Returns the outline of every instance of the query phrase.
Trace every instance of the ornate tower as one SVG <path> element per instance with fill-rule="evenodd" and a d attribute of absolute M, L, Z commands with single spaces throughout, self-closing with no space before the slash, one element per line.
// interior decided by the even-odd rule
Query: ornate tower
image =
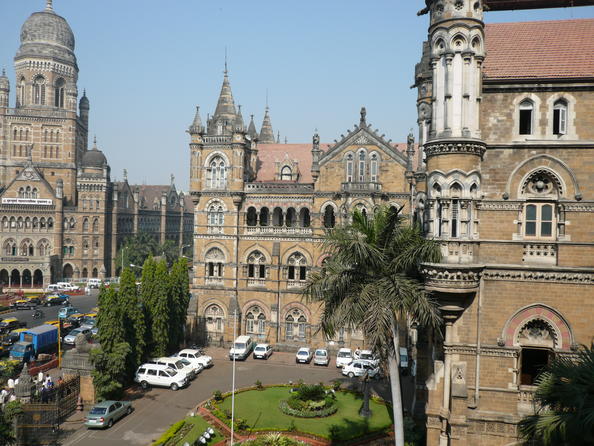
<path fill-rule="evenodd" d="M 262 144 L 272 144 L 276 143 L 270 117 L 269 112 L 269 108 L 267 104 L 266 108 L 261 129 L 259 136 L 259 142 Z"/>
<path fill-rule="evenodd" d="M 472 250 L 469 245 L 460 250 L 460 241 L 478 238 L 476 199 L 480 199 L 480 166 L 486 145 L 481 139 L 479 124 L 481 93 L 482 63 L 484 58 L 484 30 L 482 5 L 480 1 L 458 0 L 426 0 L 427 6 L 423 12 L 430 12 L 429 40 L 424 49 L 424 58 L 417 70 L 418 101 L 421 141 L 424 145 L 427 172 L 428 218 L 428 235 L 456 242 L 443 251 L 446 262 L 472 262 Z M 429 72 L 425 69 L 428 52 L 430 63 L 431 86 L 428 84 Z M 431 94 L 431 111 L 429 117 L 428 102 L 428 93 Z M 424 128 L 429 123 L 429 130 Z"/>
<path fill-rule="evenodd" d="M 10 84 L 4 69 L 3 68 L 0 78 L 0 108 L 5 109 L 9 106 L 9 102 Z"/>

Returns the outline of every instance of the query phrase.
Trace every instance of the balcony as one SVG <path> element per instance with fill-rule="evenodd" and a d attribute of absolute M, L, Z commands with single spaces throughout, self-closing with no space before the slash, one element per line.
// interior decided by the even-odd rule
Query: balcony
<path fill-rule="evenodd" d="M 282 226 L 278 227 L 274 226 L 248 226 L 244 229 L 246 234 L 275 234 L 284 235 L 288 234 L 299 235 L 311 235 L 313 232 L 312 228 L 290 227 L 286 227 Z"/>
<path fill-rule="evenodd" d="M 305 281 L 297 280 L 288 280 L 287 283 L 287 288 L 301 288 L 305 286 Z"/>
<path fill-rule="evenodd" d="M 343 182 L 340 189 L 344 192 L 355 192 L 374 193 L 381 192 L 382 188 L 381 183 L 373 182 Z"/>
<path fill-rule="evenodd" d="M 221 277 L 206 277 L 205 280 L 205 284 L 208 285 L 223 285 L 223 278 Z"/>
<path fill-rule="evenodd" d="M 253 278 L 249 278 L 247 282 L 249 288 L 250 287 L 264 287 L 266 282 L 265 279 Z"/>
<path fill-rule="evenodd" d="M 204 135 L 203 140 L 205 144 L 210 144 L 231 143 L 232 141 L 232 136 L 228 136 L 222 135 L 224 136 L 220 136 L 216 135 L 218 136 L 205 136 Z"/>
<path fill-rule="evenodd" d="M 517 408 L 518 414 L 523 415 L 521 416 L 531 415 L 535 413 L 537 407 L 535 406 L 534 399 L 534 395 L 538 386 L 524 385 L 520 385 L 518 393 L 518 401 Z"/>

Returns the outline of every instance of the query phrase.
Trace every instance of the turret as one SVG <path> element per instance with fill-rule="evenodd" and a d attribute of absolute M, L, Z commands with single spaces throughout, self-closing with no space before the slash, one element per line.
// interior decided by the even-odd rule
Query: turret
<path fill-rule="evenodd" d="M 9 80 L 4 69 L 3 68 L 0 78 L 0 108 L 7 108 L 9 104 L 9 100 L 10 86 Z"/>
<path fill-rule="evenodd" d="M 207 131 L 208 135 L 232 135 L 237 118 L 233 95 L 231 89 L 227 69 L 225 69 L 223 83 L 215 112 L 212 118 L 207 123 L 208 126 Z"/>
<path fill-rule="evenodd" d="M 199 111 L 200 107 L 198 106 L 197 105 L 195 116 L 193 121 L 188 130 L 188 134 L 189 132 L 191 136 L 192 135 L 200 134 L 204 132 L 204 128 L 202 125 L 201 119 Z"/>
<path fill-rule="evenodd" d="M 259 136 L 259 143 L 264 144 L 275 144 L 275 139 L 273 129 L 271 123 L 269 112 L 269 108 L 270 107 L 266 106 L 265 113 L 261 129 Z"/>
<path fill-rule="evenodd" d="M 312 163 L 311 172 L 314 182 L 316 182 L 319 176 L 320 172 L 319 162 L 321 153 L 320 146 L 320 138 L 316 130 L 313 136 L 312 153 Z"/>
<path fill-rule="evenodd" d="M 80 119 L 84 127 L 88 130 L 89 115 L 90 105 L 88 97 L 86 95 L 86 90 L 83 91 L 83 95 L 81 98 L 79 102 L 79 113 Z"/>

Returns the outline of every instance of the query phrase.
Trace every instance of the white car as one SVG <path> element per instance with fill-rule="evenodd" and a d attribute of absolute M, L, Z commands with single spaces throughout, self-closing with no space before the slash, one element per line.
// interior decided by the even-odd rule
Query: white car
<path fill-rule="evenodd" d="M 195 378 L 204 368 L 200 363 L 192 362 L 185 358 L 175 358 L 180 360 L 185 367 L 186 368 L 190 368 L 194 371 L 193 372 Z"/>
<path fill-rule="evenodd" d="M 295 358 L 296 363 L 309 363 L 312 359 L 312 351 L 307 347 L 302 347 L 297 351 L 296 356 L 296 360 Z"/>
<path fill-rule="evenodd" d="M 186 377 L 188 382 L 195 377 L 194 367 L 190 364 L 184 364 L 181 360 L 181 358 L 176 358 L 162 357 L 148 360 L 147 363 L 149 363 L 166 366 L 178 372 L 182 376 Z"/>
<path fill-rule="evenodd" d="M 204 368 L 209 368 L 214 365 L 212 357 L 207 355 L 202 354 L 201 350 L 195 349 L 184 349 L 172 356 L 177 357 L 184 358 L 192 363 L 196 363 L 200 364 Z"/>
<path fill-rule="evenodd" d="M 256 359 L 263 359 L 267 360 L 272 354 L 273 352 L 272 346 L 268 344 L 257 344 L 253 352 L 253 358 Z"/>
<path fill-rule="evenodd" d="M 168 387 L 175 391 L 182 387 L 184 387 L 188 382 L 185 376 L 170 368 L 164 365 L 147 363 L 140 366 L 137 370 L 134 380 L 140 384 L 143 389 L 147 389 L 150 386 Z"/>
<path fill-rule="evenodd" d="M 353 357 L 351 349 L 347 348 L 340 348 L 337 354 L 336 363 L 336 367 L 343 367 L 349 364 L 353 361 Z"/>
<path fill-rule="evenodd" d="M 379 377 L 379 368 L 373 366 L 364 360 L 355 360 L 349 364 L 344 366 L 342 370 L 342 374 L 351 378 L 356 377 L 361 377 L 368 373 L 369 378 L 374 378 Z"/>
<path fill-rule="evenodd" d="M 330 357 L 328 351 L 325 349 L 316 349 L 313 356 L 313 361 L 314 365 L 319 365 L 328 366 L 330 361 Z"/>
<path fill-rule="evenodd" d="M 359 353 L 359 357 L 357 359 L 366 361 L 373 366 L 376 367 L 379 365 L 379 359 L 376 355 L 375 356 L 371 350 L 363 350 Z"/>

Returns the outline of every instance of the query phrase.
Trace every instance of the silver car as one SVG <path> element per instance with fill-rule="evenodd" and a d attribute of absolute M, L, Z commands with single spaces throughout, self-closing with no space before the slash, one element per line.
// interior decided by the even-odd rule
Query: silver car
<path fill-rule="evenodd" d="M 87 428 L 101 428 L 110 427 L 118 420 L 124 416 L 130 414 L 133 409 L 130 401 L 104 401 L 103 402 L 97 403 L 90 411 L 86 418 L 84 423 Z"/>
<path fill-rule="evenodd" d="M 314 365 L 319 365 L 328 366 L 330 361 L 328 351 L 325 349 L 316 349 L 313 356 L 313 361 Z"/>

